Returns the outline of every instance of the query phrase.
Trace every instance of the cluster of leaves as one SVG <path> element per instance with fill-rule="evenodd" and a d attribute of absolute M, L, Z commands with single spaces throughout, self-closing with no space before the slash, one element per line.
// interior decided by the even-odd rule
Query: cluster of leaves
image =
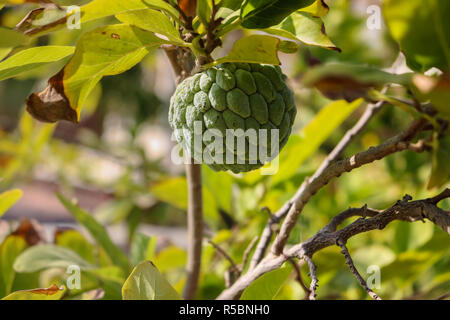
<path fill-rule="evenodd" d="M 280 64 L 278 52 L 293 53 L 300 49 L 298 43 L 309 45 L 326 63 L 309 67 L 302 75 L 302 84 L 320 91 L 308 90 L 308 97 L 300 93 L 296 99 L 307 105 L 316 104 L 321 111 L 308 117 L 308 109 L 303 114 L 303 128 L 295 132 L 280 157 L 280 170 L 273 177 L 264 177 L 257 171 L 237 177 L 203 168 L 205 220 L 217 232 L 211 241 L 225 247 L 234 260 L 240 261 L 247 246 L 267 222 L 267 217 L 258 212 L 260 207 L 279 208 L 295 192 L 298 182 L 311 173 L 322 156 L 324 142 L 336 139 L 346 119 L 367 101 L 385 100 L 403 110 L 400 118 L 422 116 L 419 110 L 394 96 L 399 90 L 382 94 L 379 89 L 389 83 L 403 88 L 400 94 L 420 105 L 431 103 L 438 113 L 439 122 L 434 125 L 433 170 L 427 186 L 434 188 L 448 183 L 450 155 L 448 131 L 449 101 L 450 40 L 445 17 L 450 12 L 447 0 L 435 0 L 425 10 L 420 0 L 384 1 L 383 12 L 391 35 L 407 58 L 411 73 L 398 75 L 373 67 L 338 62 L 338 52 L 349 47 L 344 41 L 339 49 L 323 31 L 329 8 L 322 0 L 245 0 L 199 1 L 193 6 L 194 1 L 132 0 L 128 1 L 94 0 L 81 6 L 81 32 L 63 29 L 73 13 L 67 14 L 63 6 L 69 4 L 61 0 L 32 11 L 16 28 L 0 27 L 0 80 L 20 77 L 46 68 L 55 74 L 44 92 L 32 94 L 27 101 L 27 110 L 38 119 L 50 122 L 62 120 L 80 121 L 82 107 L 85 113 L 102 77 L 125 73 L 161 46 L 179 46 L 191 51 L 197 58 L 206 57 L 210 60 L 214 49 L 234 30 L 240 29 L 245 36 L 237 40 L 227 55 L 208 62 L 215 64 L 226 62 L 242 62 Z M 115 202 L 112 217 L 118 222 L 126 218 L 130 225 L 130 249 L 128 255 L 114 244 L 101 224 L 72 202 L 60 196 L 60 200 L 76 220 L 88 230 L 95 245 L 74 229 L 58 233 L 53 244 L 28 243 L 26 237 L 9 232 L 0 246 L 0 296 L 12 299 L 31 299 L 92 298 L 92 290 L 102 288 L 106 299 L 151 299 L 178 298 L 184 282 L 185 251 L 173 245 L 155 253 L 156 239 L 135 232 L 136 222 L 133 217 L 132 193 L 115 190 L 123 199 Z M 414 293 L 417 286 L 430 295 L 447 289 L 450 277 L 448 270 L 449 255 L 444 244 L 449 239 L 429 223 L 422 225 L 399 223 L 388 228 L 383 236 L 364 236 L 351 248 L 360 271 L 373 264 L 382 266 L 382 293 L 397 298 Z M 292 243 L 304 239 L 326 224 L 336 209 L 367 201 L 383 206 L 396 199 L 406 189 L 415 188 L 418 196 L 427 196 L 422 186 L 426 178 L 419 169 L 426 167 L 427 159 L 409 155 L 404 158 L 396 156 L 371 171 L 363 170 L 341 179 L 337 189 L 335 184 L 321 191 L 306 211 L 292 237 Z M 0 141 L 1 184 L 6 185 L 41 161 L 42 150 L 51 143 L 53 150 L 57 143 L 51 140 L 54 125 L 38 125 L 26 114 L 20 121 L 20 141 Z M 337 250 L 328 249 L 316 254 L 322 291 L 352 298 L 363 296 L 346 272 L 343 259 Z M 292 278 L 292 268 L 287 265 L 260 278 L 244 292 L 242 299 L 297 298 L 302 290 Z M 223 275 L 229 267 L 212 246 L 204 246 L 200 298 L 213 298 L 224 289 Z M 155 200 L 185 211 L 187 207 L 186 177 L 167 178 L 163 173 L 152 182 L 149 192 Z M 76 264 L 82 268 L 82 290 L 69 290 L 64 287 L 67 267 Z M 126 174 L 113 183 L 146 195 L 148 181 L 135 184 Z M 20 197 L 20 190 L 0 195 L 0 216 Z M 30 1 L 0 1 L 0 7 L 7 4 L 4 10 Z M 56 154 L 70 154 L 69 147 L 58 142 Z M 365 139 L 367 146 L 383 137 L 366 134 Z M 423 73 L 432 67 L 442 71 L 432 76 Z M 407 171 L 418 181 L 411 181 L 399 172 Z M 340 33 L 350 38 L 344 29 L 331 30 L 330 34 Z M 430 36 L 439 39 L 431 44 L 422 45 Z M 49 45 L 39 45 L 50 37 L 57 40 Z M 387 169 L 393 177 L 379 181 Z M 379 190 L 389 193 L 389 197 L 379 197 Z M 71 39 L 63 41 L 54 35 L 64 35 Z M 41 290 L 19 291 L 37 287 L 49 287 Z M 389 118 L 393 111 L 386 111 L 385 116 Z M 306 268 L 301 269 L 306 280 Z"/>

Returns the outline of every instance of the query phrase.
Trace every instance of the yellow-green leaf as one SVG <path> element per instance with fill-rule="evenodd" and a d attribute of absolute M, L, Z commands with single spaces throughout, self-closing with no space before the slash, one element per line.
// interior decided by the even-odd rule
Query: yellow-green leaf
<path fill-rule="evenodd" d="M 152 186 L 150 190 L 155 197 L 160 200 L 169 203 L 175 207 L 183 210 L 187 210 L 188 201 L 187 184 L 186 178 L 182 177 L 176 177 L 178 178 L 167 179 Z M 203 196 L 204 210 L 205 218 L 213 222 L 217 220 L 218 216 L 217 208 L 217 204 L 211 192 L 208 188 L 204 186 L 203 189 Z"/>
<path fill-rule="evenodd" d="M 296 173 L 302 163 L 317 150 L 320 146 L 335 130 L 352 112 L 362 104 L 363 100 L 359 99 L 351 103 L 341 100 L 334 102 L 323 108 L 309 124 L 297 135 L 292 136 L 280 156 L 280 167 L 278 173 L 273 176 L 272 181 L 275 184 L 286 180 Z"/>
<path fill-rule="evenodd" d="M 121 268 L 124 272 L 128 272 L 130 268 L 130 265 L 126 256 L 122 250 L 114 244 L 108 235 L 104 227 L 96 221 L 94 217 L 61 195 L 57 195 L 59 199 L 66 209 L 71 213 L 73 217 L 89 231 L 92 236 L 97 242 L 105 251 L 114 264 Z"/>
<path fill-rule="evenodd" d="M 215 64 L 227 62 L 237 62 L 260 63 L 266 64 L 279 65 L 280 61 L 278 57 L 279 46 L 281 41 L 278 38 L 266 35 L 249 35 L 251 36 L 244 37 L 236 41 L 233 47 L 227 56 L 216 60 Z"/>
<path fill-rule="evenodd" d="M 54 122 L 61 120 L 76 122 L 80 121 L 80 112 L 88 96 L 102 77 L 116 75 L 126 71 L 138 63 L 153 49 L 166 42 L 152 33 L 133 26 L 121 24 L 98 28 L 83 35 L 77 43 L 75 54 L 63 70 L 49 80 L 49 84 L 45 90 L 39 93 L 34 93 L 27 99 L 27 110 L 36 118 L 41 121 Z"/>
<path fill-rule="evenodd" d="M 140 28 L 166 36 L 170 41 L 174 42 L 174 44 L 187 45 L 180 37 L 179 33 L 170 20 L 166 15 L 159 11 L 151 9 L 141 9 L 139 10 L 135 10 L 129 11 L 116 15 L 116 18 L 123 23 L 124 23 L 136 26 Z"/>
<path fill-rule="evenodd" d="M 60 287 L 53 285 L 48 288 L 42 288 L 27 290 L 16 291 L 5 297 L 1 300 L 60 300 L 63 296 L 66 290 L 65 286 Z"/>
<path fill-rule="evenodd" d="M 66 268 L 72 265 L 76 265 L 85 270 L 94 268 L 94 266 L 86 261 L 73 251 L 69 249 L 51 244 L 44 244 L 33 246 L 24 251 L 14 262 L 14 270 L 17 272 L 22 272 L 29 273 L 43 270 L 51 268 Z"/>
<path fill-rule="evenodd" d="M 10 293 L 14 280 L 16 272 L 13 268 L 13 264 L 16 259 L 26 248 L 27 244 L 24 238 L 19 236 L 10 235 L 1 243 L 0 248 L 0 298 Z"/>
<path fill-rule="evenodd" d="M 332 41 L 328 37 L 326 33 L 324 24 L 321 18 L 313 16 L 311 13 L 298 11 L 289 16 L 279 24 L 270 28 L 262 30 L 268 33 L 299 41 L 309 45 L 318 46 L 333 50 L 340 51 Z"/>
<path fill-rule="evenodd" d="M 124 284 L 122 290 L 123 300 L 179 300 L 181 299 L 179 295 L 166 279 L 162 276 L 156 267 L 149 261 L 140 263 L 137 267 L 136 266 Z"/>
<path fill-rule="evenodd" d="M 43 46 L 28 49 L 21 51 L 5 60 L 0 63 L 0 81 L 19 75 L 24 72 L 40 67 L 46 64 L 58 61 L 73 54 L 75 48 L 70 46 Z"/>
<path fill-rule="evenodd" d="M 293 269 L 291 264 L 286 264 L 282 268 L 271 271 L 265 274 L 254 281 L 245 289 L 240 299 L 241 300 L 273 300 L 284 284 L 288 278 L 291 273 Z"/>
<path fill-rule="evenodd" d="M 0 217 L 7 211 L 22 197 L 23 193 L 22 191 L 18 189 L 14 189 L 14 190 L 7 191 L 0 194 Z"/>

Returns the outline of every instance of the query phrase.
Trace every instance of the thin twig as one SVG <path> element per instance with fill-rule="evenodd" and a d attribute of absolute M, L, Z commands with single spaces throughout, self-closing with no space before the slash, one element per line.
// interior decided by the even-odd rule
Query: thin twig
<path fill-rule="evenodd" d="M 315 300 L 317 287 L 318 287 L 318 280 L 316 270 L 316 266 L 312 260 L 310 256 L 304 256 L 303 258 L 307 263 L 310 271 L 308 275 L 311 277 L 311 281 L 308 298 L 310 300 Z"/>
<path fill-rule="evenodd" d="M 442 200 L 450 197 L 450 192 L 448 188 L 434 198 L 414 201 L 407 201 L 408 197 L 401 201 L 396 202 L 394 205 L 387 209 L 379 212 L 375 210 L 371 209 L 366 209 L 368 217 L 372 210 L 375 212 L 372 217 L 357 220 L 339 230 L 331 232 L 325 232 L 322 230 L 333 230 L 337 220 L 329 222 L 334 226 L 324 227 L 312 237 L 306 241 L 295 245 L 288 249 L 281 255 L 268 255 L 252 270 L 243 275 L 229 288 L 223 291 L 217 299 L 233 299 L 238 298 L 243 291 L 255 280 L 266 273 L 281 267 L 285 261 L 291 257 L 306 260 L 311 257 L 317 252 L 327 247 L 336 245 L 338 240 L 345 242 L 352 237 L 362 233 L 385 228 L 391 222 L 397 220 L 414 222 L 426 218 L 438 224 L 442 229 L 450 231 L 450 221 L 448 213 L 437 207 L 437 203 Z M 340 215 L 349 217 L 348 213 L 345 212 Z M 338 218 L 339 221 L 343 221 L 343 218 Z"/>
<path fill-rule="evenodd" d="M 309 297 L 311 293 L 311 291 L 306 285 L 304 282 L 302 277 L 300 263 L 296 263 L 296 262 L 293 258 L 289 258 L 288 260 L 294 268 L 294 269 L 296 273 L 296 279 L 304 291 L 305 293 L 305 299 L 309 300 Z"/>
<path fill-rule="evenodd" d="M 212 240 L 208 240 L 208 244 L 209 243 L 216 249 L 218 253 L 230 263 L 230 269 L 234 272 L 237 277 L 240 275 L 240 270 L 232 258 L 228 255 L 226 251 L 218 245 L 213 242 Z"/>
<path fill-rule="evenodd" d="M 355 266 L 350 254 L 344 242 L 339 241 L 338 239 L 337 244 L 342 250 L 341 252 L 344 256 L 346 260 L 346 263 L 351 271 L 357 279 L 358 280 L 360 284 L 373 300 L 381 300 L 381 298 L 371 290 L 368 286 L 366 282 L 362 277 Z"/>
<path fill-rule="evenodd" d="M 250 254 L 252 250 L 259 238 L 258 236 L 255 236 L 245 250 L 243 256 L 243 261 L 240 267 L 240 271 L 242 272 L 247 264 L 249 257 L 250 259 Z"/>
<path fill-rule="evenodd" d="M 401 151 L 408 150 L 410 146 L 410 142 L 423 128 L 427 121 L 422 118 L 412 122 L 403 132 L 389 139 L 377 147 L 372 147 L 347 159 L 333 162 L 321 172 L 316 172 L 312 178 L 305 181 L 300 188 L 294 197 L 294 203 L 291 207 L 272 246 L 271 250 L 274 255 L 279 255 L 281 254 L 290 234 L 296 223 L 298 218 L 304 207 L 311 197 L 332 180 L 346 172 L 349 172 L 364 165 L 383 158 L 393 153 Z"/>

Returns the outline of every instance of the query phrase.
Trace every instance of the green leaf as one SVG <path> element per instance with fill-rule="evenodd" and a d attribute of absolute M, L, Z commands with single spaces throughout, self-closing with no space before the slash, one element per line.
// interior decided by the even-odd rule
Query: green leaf
<path fill-rule="evenodd" d="M 325 2 L 325 0 L 316 0 L 314 3 L 307 7 L 300 9 L 300 11 L 309 13 L 313 15 L 315 17 L 322 17 L 326 15 L 329 11 L 329 7 L 328 6 Z"/>
<path fill-rule="evenodd" d="M 7 237 L 0 246 L 0 298 L 8 294 L 9 294 L 12 288 L 15 276 L 15 272 L 13 268 L 14 262 L 19 255 L 26 249 L 27 245 L 26 240 L 19 236 L 14 236 L 12 235 Z"/>
<path fill-rule="evenodd" d="M 83 259 L 90 263 L 94 263 L 96 254 L 95 255 L 96 248 L 81 234 L 75 230 L 66 230 L 55 234 L 55 244 L 62 247 L 67 248 L 73 251 L 79 255 Z"/>
<path fill-rule="evenodd" d="M 395 254 L 389 247 L 375 244 L 376 245 L 366 245 L 357 249 L 352 253 L 353 259 L 358 269 L 362 271 L 366 270 L 370 265 L 376 265 L 382 267 L 391 263 L 395 260 L 396 256 Z"/>
<path fill-rule="evenodd" d="M 15 271 L 29 273 L 51 268 L 66 268 L 72 265 L 77 265 L 83 270 L 95 268 L 94 266 L 83 259 L 72 250 L 51 244 L 45 244 L 33 246 L 24 251 L 15 261 L 13 266 Z"/>
<path fill-rule="evenodd" d="M 413 250 L 423 245 L 429 241 L 433 237 L 434 231 L 434 224 L 428 221 L 424 223 L 420 222 L 411 223 L 409 222 L 399 222 L 395 230 L 394 247 L 397 252 L 401 252 L 409 250 Z"/>
<path fill-rule="evenodd" d="M 114 264 L 120 267 L 124 272 L 128 272 L 130 267 L 128 260 L 126 256 L 121 249 L 114 244 L 108 235 L 104 227 L 95 220 L 90 214 L 83 210 L 61 195 L 58 194 L 58 198 L 67 210 L 71 213 L 73 217 L 89 231 L 91 235 L 97 242 L 105 251 Z"/>
<path fill-rule="evenodd" d="M 448 183 L 450 179 L 450 165 L 449 167 L 450 159 L 450 136 L 447 135 L 439 140 L 435 135 L 434 139 L 432 169 L 430 177 L 427 184 L 427 189 L 437 188 L 442 186 Z"/>
<path fill-rule="evenodd" d="M 387 0 L 383 2 L 383 9 L 385 20 L 392 36 L 399 44 L 401 50 L 405 55 L 409 66 L 414 70 L 423 72 L 432 67 L 436 67 L 445 70 L 449 70 L 450 66 L 450 31 L 450 2 L 447 0 L 430 0 L 425 3 L 421 0 Z"/>
<path fill-rule="evenodd" d="M 174 246 L 169 246 L 158 253 L 154 260 L 155 264 L 159 266 L 158 267 L 161 272 L 165 272 L 173 269 L 180 268 L 184 268 L 186 264 L 187 260 L 187 255 L 186 251 L 181 248 Z"/>
<path fill-rule="evenodd" d="M 134 267 L 135 266 L 144 261 L 153 259 L 155 253 L 156 245 L 156 237 L 149 237 L 141 233 L 136 233 L 133 238 L 131 245 L 130 252 L 130 261 Z"/>
<path fill-rule="evenodd" d="M 26 42 L 29 38 L 21 32 L 15 30 L 2 27 L 0 27 L 0 47 L 3 48 L 13 48 L 22 44 Z"/>
<path fill-rule="evenodd" d="M 284 267 L 269 272 L 263 275 L 251 283 L 244 291 L 240 299 L 241 300 L 273 300 L 284 284 L 288 278 L 292 271 L 292 267 L 290 264 L 286 264 Z"/>
<path fill-rule="evenodd" d="M 333 50 L 340 51 L 328 37 L 326 33 L 324 24 L 321 18 L 315 17 L 311 14 L 307 12 L 303 12 L 299 11 L 292 14 L 279 24 L 267 29 L 262 30 L 265 32 L 290 39 L 297 40 L 309 45 L 318 46 Z"/>
<path fill-rule="evenodd" d="M 124 23 L 136 26 L 140 28 L 166 36 L 167 38 L 175 44 L 182 45 L 187 45 L 180 37 L 178 30 L 174 26 L 174 25 L 166 15 L 159 11 L 151 9 L 142 9 L 140 10 L 134 10 L 119 14 L 116 15 L 116 18 L 120 21 Z"/>
<path fill-rule="evenodd" d="M 281 40 L 275 37 L 264 35 L 249 35 L 251 36 L 244 37 L 236 41 L 227 56 L 216 60 L 214 64 L 218 64 L 226 62 L 242 62 L 280 65 L 280 61 L 278 57 L 278 53 Z"/>
<path fill-rule="evenodd" d="M 202 23 L 206 28 L 207 26 L 208 28 L 212 13 L 212 4 L 211 0 L 204 0 L 202 1 L 198 1 L 197 4 L 197 15 Z"/>
<path fill-rule="evenodd" d="M 180 296 L 164 277 L 160 273 L 150 260 L 142 263 L 136 266 L 124 284 L 122 290 L 123 300 L 181 300 Z"/>
<path fill-rule="evenodd" d="M 217 172 L 213 170 L 207 166 L 202 166 L 202 176 L 204 185 L 211 193 L 220 207 L 222 209 L 229 213 L 231 212 L 232 192 L 232 187 L 234 179 L 228 172 L 220 171 L 222 172 Z"/>
<path fill-rule="evenodd" d="M 52 287 L 47 288 L 43 288 L 28 290 L 23 290 L 12 293 L 6 297 L 1 300 L 61 300 L 61 299 L 66 291 L 66 288 L 63 286 L 60 288 L 55 285 L 50 286 Z"/>
<path fill-rule="evenodd" d="M 14 190 L 7 191 L 0 194 L 0 217 L 5 213 L 22 197 L 23 193 L 22 191 L 18 189 L 14 189 Z"/>
<path fill-rule="evenodd" d="M 280 167 L 278 173 L 272 177 L 272 184 L 280 183 L 288 179 L 294 175 L 305 160 L 315 152 L 317 151 L 320 146 L 336 129 L 352 112 L 362 104 L 362 98 L 350 103 L 341 100 L 331 103 L 320 111 L 312 121 L 301 131 L 299 135 L 293 135 L 290 139 L 280 156 Z"/>
<path fill-rule="evenodd" d="M 66 120 L 74 122 L 78 122 L 80 118 L 80 112 L 89 94 L 95 87 L 102 77 L 120 74 L 131 68 L 141 61 L 149 52 L 167 41 L 157 37 L 152 33 L 133 26 L 121 24 L 98 28 L 83 35 L 78 42 L 74 56 L 64 68 L 59 73 L 49 80 L 49 86 L 42 92 L 38 94 L 34 93 L 27 100 L 27 110 L 36 118 L 42 121 L 53 122 L 60 120 Z"/>
<path fill-rule="evenodd" d="M 288 16 L 295 11 L 302 8 L 307 7 L 313 4 L 314 0 L 246 0 L 242 6 L 241 11 L 241 24 L 246 28 L 252 29 L 267 28 L 277 24 L 284 20 Z"/>
<path fill-rule="evenodd" d="M 178 178 L 166 179 L 163 181 L 158 183 L 150 188 L 150 190 L 155 197 L 160 200 L 168 203 L 175 207 L 183 210 L 187 210 L 188 199 L 187 188 L 187 183 L 186 178 L 182 177 L 176 177 Z M 203 196 L 204 210 L 205 218 L 212 222 L 217 222 L 218 217 L 217 206 L 216 202 L 210 190 L 204 186 L 203 189 Z"/>
<path fill-rule="evenodd" d="M 390 83 L 394 83 L 406 86 L 409 86 L 411 82 L 411 74 L 391 74 L 371 66 L 346 63 L 329 63 L 308 69 L 303 76 L 302 81 L 305 86 L 312 87 L 316 87 L 325 96 L 332 100 L 343 99 L 348 101 L 352 101 L 361 97 L 367 98 L 371 89 Z"/>
<path fill-rule="evenodd" d="M 0 81 L 17 76 L 24 72 L 37 68 L 50 63 L 58 61 L 73 54 L 75 48 L 70 46 L 43 46 L 28 49 L 21 51 L 5 60 L 0 63 Z"/>
<path fill-rule="evenodd" d="M 81 8 L 82 16 L 82 22 L 85 22 L 118 14 L 133 10 L 137 10 L 150 8 L 164 11 L 170 14 L 171 17 L 178 20 L 178 13 L 176 9 L 166 2 L 162 0 L 129 0 L 125 1 L 121 0 L 95 0 L 90 2 Z"/>
<path fill-rule="evenodd" d="M 450 108 L 448 103 L 450 100 L 450 74 L 445 73 L 438 77 L 434 77 L 426 76 L 422 74 L 414 74 L 412 81 L 414 85 L 411 88 L 416 98 L 423 102 L 430 101 L 435 109 L 441 113 L 445 117 L 450 118 Z"/>

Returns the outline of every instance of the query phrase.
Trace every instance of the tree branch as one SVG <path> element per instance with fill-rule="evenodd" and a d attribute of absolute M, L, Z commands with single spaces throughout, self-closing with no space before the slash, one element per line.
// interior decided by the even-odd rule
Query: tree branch
<path fill-rule="evenodd" d="M 190 164 L 186 164 L 186 173 L 188 184 L 188 219 L 187 223 L 188 233 L 188 259 L 186 268 L 187 274 L 186 282 L 183 294 L 184 299 L 190 300 L 194 298 L 197 291 L 200 274 L 201 265 L 202 243 L 203 236 L 202 193 L 201 165 L 197 164 L 191 159 Z M 181 47 L 172 46 L 172 47 L 163 47 L 174 71 L 177 85 L 190 75 L 194 67 L 191 62 L 192 58 L 192 54 Z"/>
<path fill-rule="evenodd" d="M 272 253 L 276 255 L 281 254 L 291 232 L 294 227 L 301 212 L 306 204 L 313 195 L 332 180 L 346 172 L 349 172 L 364 165 L 383 158 L 393 153 L 409 149 L 411 140 L 420 132 L 426 123 L 426 119 L 420 119 L 412 122 L 408 128 L 399 134 L 389 139 L 379 146 L 370 148 L 349 158 L 342 160 L 333 162 L 321 172 L 316 172 L 311 179 L 306 179 L 293 199 L 293 203 L 281 227 L 280 232 L 274 242 L 271 249 Z"/>
<path fill-rule="evenodd" d="M 381 298 L 370 289 L 367 284 L 358 271 L 354 264 L 350 254 L 344 242 L 342 242 L 338 240 L 337 245 L 342 249 L 341 253 L 345 256 L 346 262 L 349 267 L 351 271 L 355 276 L 359 282 L 360 284 L 366 291 L 374 300 L 381 300 Z"/>
<path fill-rule="evenodd" d="M 383 211 L 379 211 L 367 208 L 349 209 L 341 213 L 331 220 L 330 223 L 319 231 L 312 237 L 306 241 L 293 246 L 287 250 L 281 255 L 269 255 L 262 260 L 254 269 L 241 276 L 231 287 L 222 292 L 218 299 L 235 299 L 255 280 L 265 273 L 281 267 L 284 262 L 293 257 L 303 259 L 308 262 L 316 252 L 330 246 L 336 245 L 341 240 L 344 244 L 352 237 L 358 234 L 384 228 L 391 222 L 396 220 L 413 222 L 426 218 L 432 220 L 439 221 L 441 228 L 450 232 L 450 223 L 448 213 L 436 206 L 439 201 L 450 197 L 450 190 L 446 189 L 440 194 L 433 198 L 409 202 L 410 196 L 406 197 L 389 208 Z M 348 218 L 354 216 L 371 216 L 368 218 L 360 218 L 342 229 L 336 231 L 337 227 Z M 314 280 L 314 272 L 309 272 L 313 280 Z"/>
<path fill-rule="evenodd" d="M 356 124 L 349 130 L 348 130 L 340 141 L 322 163 L 313 176 L 317 176 L 323 173 L 323 172 L 330 164 L 338 159 L 346 148 L 358 134 L 360 134 L 366 127 L 369 122 L 373 117 L 386 103 L 382 101 L 377 103 L 368 105 L 365 111 Z M 285 217 L 295 200 L 294 197 L 286 203 L 281 209 L 277 211 L 267 223 L 251 261 L 250 269 L 253 269 L 263 258 L 272 238 L 273 232 L 272 224 L 279 223 Z"/>

